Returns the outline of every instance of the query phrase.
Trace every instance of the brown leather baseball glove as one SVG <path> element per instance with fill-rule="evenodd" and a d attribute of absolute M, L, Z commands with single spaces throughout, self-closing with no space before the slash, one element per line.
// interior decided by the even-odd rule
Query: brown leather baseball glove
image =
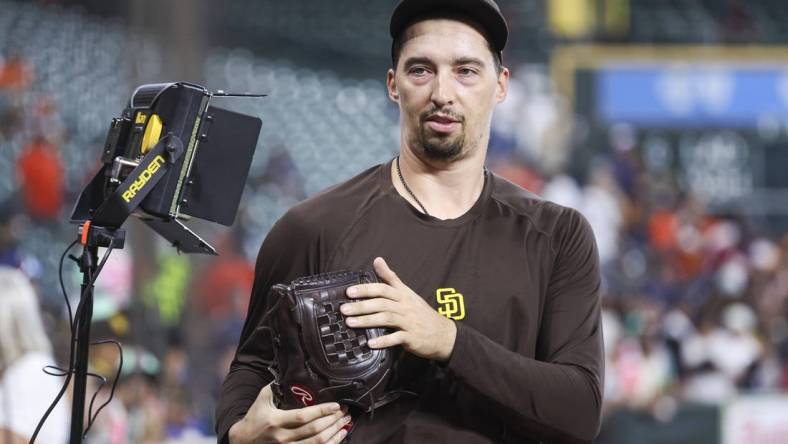
<path fill-rule="evenodd" d="M 288 285 L 274 285 L 271 290 L 272 304 L 270 311 L 270 325 L 274 348 L 274 362 L 271 369 L 276 377 L 272 387 L 277 407 L 285 409 L 298 408 L 324 402 L 338 402 L 367 413 L 397 398 L 399 393 L 386 390 L 392 372 L 393 356 L 391 349 L 370 349 L 366 343 L 369 339 L 387 334 L 384 328 L 347 328 L 339 308 L 342 304 L 356 302 L 346 297 L 346 289 L 354 285 L 379 281 L 372 271 L 354 272 L 340 271 L 299 278 Z"/>

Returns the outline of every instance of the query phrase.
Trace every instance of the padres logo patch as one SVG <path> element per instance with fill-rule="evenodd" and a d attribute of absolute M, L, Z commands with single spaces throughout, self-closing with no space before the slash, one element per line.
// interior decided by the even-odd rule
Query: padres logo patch
<path fill-rule="evenodd" d="M 441 288 L 436 291 L 436 298 L 439 305 L 438 313 L 450 319 L 457 320 L 462 320 L 465 316 L 465 311 L 463 295 L 456 292 L 454 288 Z"/>

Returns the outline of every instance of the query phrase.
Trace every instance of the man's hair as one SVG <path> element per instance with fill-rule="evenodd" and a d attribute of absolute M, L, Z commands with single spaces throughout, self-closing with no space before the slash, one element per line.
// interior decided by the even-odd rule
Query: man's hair
<path fill-rule="evenodd" d="M 487 35 L 483 28 L 476 23 L 473 19 L 463 14 L 454 12 L 436 11 L 418 18 L 410 23 L 412 24 L 429 19 L 438 18 L 447 18 L 463 22 L 472 26 L 481 32 L 485 38 L 488 47 L 493 57 L 495 71 L 498 75 L 503 71 L 502 55 L 499 51 L 494 50 Z M 393 39 L 391 51 L 392 63 L 392 68 L 396 70 L 403 46 L 405 42 L 405 33 L 406 28 Z"/>

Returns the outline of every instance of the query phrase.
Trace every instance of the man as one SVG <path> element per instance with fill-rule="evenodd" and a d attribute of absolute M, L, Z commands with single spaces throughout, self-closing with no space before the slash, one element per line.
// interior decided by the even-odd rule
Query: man
<path fill-rule="evenodd" d="M 376 410 L 374 417 L 354 417 L 353 443 L 390 443 L 591 442 L 599 427 L 603 371 L 597 252 L 589 225 L 577 212 L 543 200 L 483 169 L 493 108 L 506 97 L 509 71 L 501 66 L 500 55 L 508 34 L 504 18 L 492 0 L 403 0 L 391 20 L 393 66 L 387 79 L 389 97 L 399 105 L 401 122 L 400 155 L 293 207 L 272 229 L 260 249 L 248 318 L 218 406 L 218 436 L 233 443 L 262 442 L 340 442 L 345 436 L 342 427 L 351 419 L 334 402 L 284 412 L 273 407 L 267 363 L 272 357 L 268 337 L 257 325 L 266 309 L 266 294 L 272 285 L 315 273 L 372 266 L 384 283 L 360 285 L 347 290 L 349 297 L 366 299 L 342 308 L 351 327 L 386 326 L 394 332 L 369 345 L 403 350 L 397 363 L 397 387 L 417 393 Z"/>

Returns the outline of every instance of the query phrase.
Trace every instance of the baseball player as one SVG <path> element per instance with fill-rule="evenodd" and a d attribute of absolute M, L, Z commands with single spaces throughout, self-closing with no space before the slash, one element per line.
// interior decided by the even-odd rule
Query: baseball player
<path fill-rule="evenodd" d="M 484 167 L 493 109 L 506 98 L 509 76 L 501 55 L 509 35 L 505 19 L 493 0 L 402 0 L 391 17 L 392 67 L 387 74 L 388 96 L 400 108 L 400 155 L 293 207 L 275 225 L 261 246 L 247 320 L 217 408 L 217 433 L 221 442 L 242 443 L 294 442 L 335 444 L 345 439 L 349 415 L 337 403 L 325 403 L 294 410 L 279 410 L 274 406 L 267 367 L 271 360 L 270 340 L 259 327 L 271 286 L 305 275 L 372 266 L 382 282 L 352 286 L 346 293 L 360 302 L 341 306 L 349 327 L 387 327 L 391 333 L 369 342 L 371 348 L 395 347 L 401 352 L 397 364 L 396 387 L 414 393 L 364 416 L 354 418 L 353 443 L 560 443 L 591 442 L 599 430 L 603 373 L 599 262 L 593 234 L 586 220 L 574 210 L 548 202 L 490 172 Z"/>

